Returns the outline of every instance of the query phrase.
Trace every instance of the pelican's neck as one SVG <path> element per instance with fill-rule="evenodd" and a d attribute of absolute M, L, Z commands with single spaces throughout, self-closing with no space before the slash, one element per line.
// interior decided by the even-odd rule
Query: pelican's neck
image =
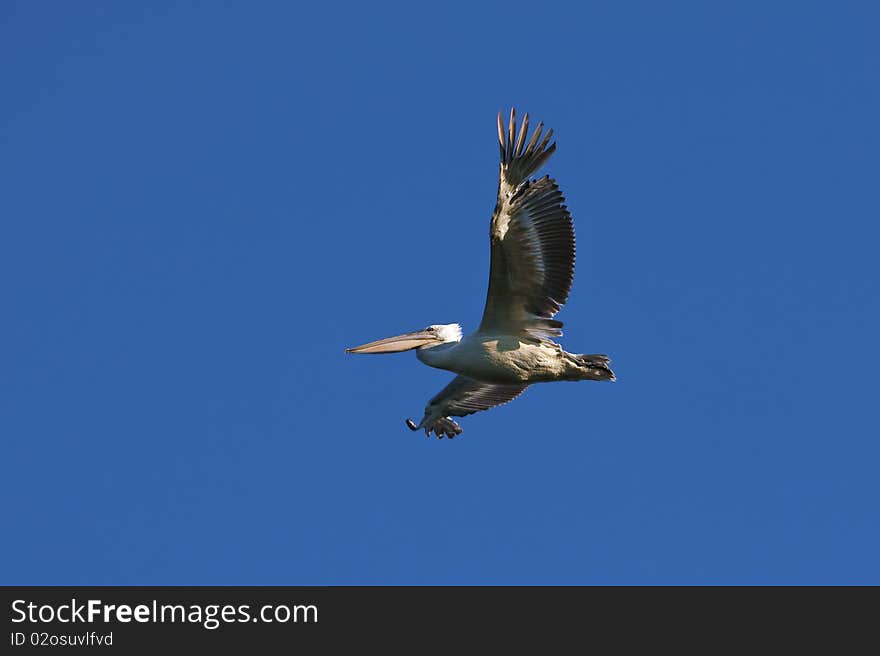
<path fill-rule="evenodd" d="M 420 347 L 416 351 L 416 355 L 419 360 L 429 366 L 442 369 L 448 369 L 454 351 L 459 345 L 460 341 L 454 341 Z"/>

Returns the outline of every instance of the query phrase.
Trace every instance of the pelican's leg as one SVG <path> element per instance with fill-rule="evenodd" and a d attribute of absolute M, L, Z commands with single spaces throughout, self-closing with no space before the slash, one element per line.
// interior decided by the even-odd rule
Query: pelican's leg
<path fill-rule="evenodd" d="M 448 417 L 440 417 L 424 426 L 426 436 L 430 436 L 433 431 L 440 440 L 445 436 L 451 439 L 463 432 L 463 430 L 458 423 Z M 408 428 L 413 431 L 418 431 L 420 426 L 410 419 L 408 417 L 405 421 Z"/>
<path fill-rule="evenodd" d="M 436 420 L 433 427 L 434 431 L 438 438 L 441 438 L 444 433 L 447 437 L 451 439 L 462 433 L 462 429 L 459 424 L 449 417 L 441 417 Z"/>

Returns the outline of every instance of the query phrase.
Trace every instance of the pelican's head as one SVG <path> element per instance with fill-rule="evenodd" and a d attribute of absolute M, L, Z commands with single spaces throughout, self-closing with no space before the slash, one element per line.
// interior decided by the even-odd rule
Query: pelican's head
<path fill-rule="evenodd" d="M 347 349 L 346 353 L 392 353 L 415 349 L 429 348 L 447 343 L 460 342 L 462 335 L 460 324 L 446 324 L 444 325 L 432 325 L 420 330 L 371 342 L 363 345 Z"/>

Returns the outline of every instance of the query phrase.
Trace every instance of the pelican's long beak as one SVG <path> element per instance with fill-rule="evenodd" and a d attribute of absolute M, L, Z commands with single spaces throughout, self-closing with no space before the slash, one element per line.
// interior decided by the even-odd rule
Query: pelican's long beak
<path fill-rule="evenodd" d="M 376 354 L 400 352 L 417 348 L 421 346 L 440 341 L 435 333 L 428 329 L 408 333 L 375 341 L 359 346 L 347 349 L 346 353 L 359 353 Z"/>

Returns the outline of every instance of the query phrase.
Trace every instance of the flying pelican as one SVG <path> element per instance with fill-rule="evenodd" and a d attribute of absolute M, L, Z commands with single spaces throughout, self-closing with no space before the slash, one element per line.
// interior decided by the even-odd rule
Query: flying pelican
<path fill-rule="evenodd" d="M 429 401 L 419 424 L 406 418 L 408 428 L 451 438 L 462 433 L 462 428 L 451 417 L 462 417 L 506 403 L 519 396 L 531 383 L 589 380 L 615 381 L 608 355 L 569 354 L 550 338 L 561 336 L 563 323 L 553 318 L 570 295 L 575 259 L 575 238 L 571 216 L 556 182 L 547 175 L 538 179 L 530 178 L 555 151 L 556 143 L 549 144 L 552 128 L 541 138 L 544 123 L 539 123 L 527 145 L 529 114 L 525 115 L 517 136 L 515 110 L 511 109 L 506 137 L 501 114 L 497 115 L 501 159 L 497 201 L 490 224 L 491 261 L 487 297 L 482 320 L 477 331 L 463 338 L 460 324 L 431 325 L 426 328 L 347 349 L 348 353 L 379 354 L 416 349 L 417 358 L 426 365 L 458 373 L 451 383 Z"/>

